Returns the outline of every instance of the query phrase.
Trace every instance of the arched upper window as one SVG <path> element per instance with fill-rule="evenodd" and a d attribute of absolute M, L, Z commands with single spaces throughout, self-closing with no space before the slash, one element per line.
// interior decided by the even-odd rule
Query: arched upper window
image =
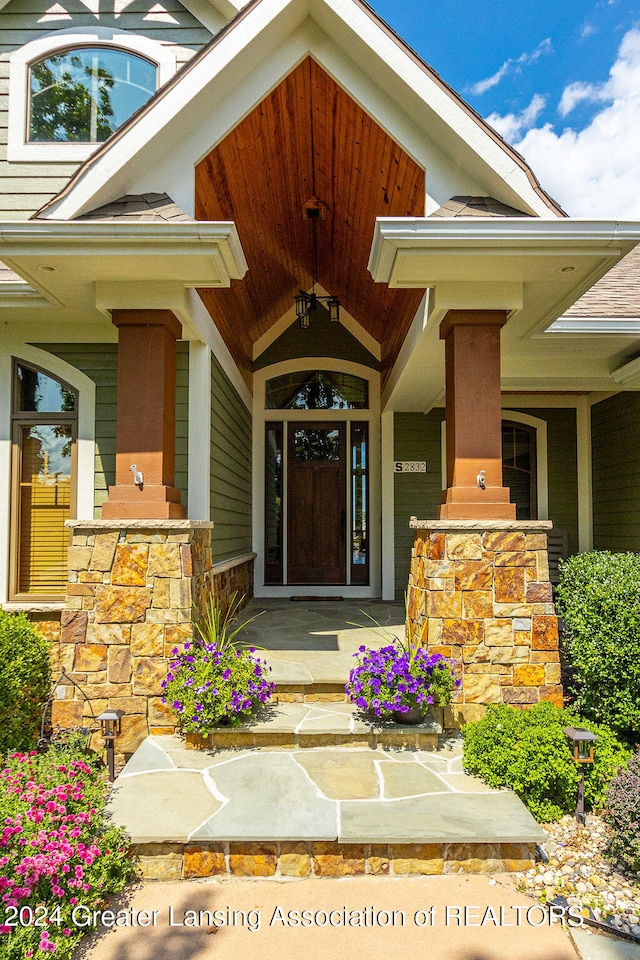
<path fill-rule="evenodd" d="M 28 142 L 63 142 L 95 143 L 104 141 L 154 94 L 157 84 L 157 65 L 126 50 L 96 46 L 67 49 L 49 56 L 31 65 L 29 73 L 29 103 Z"/>
<path fill-rule="evenodd" d="M 268 380 L 266 384 L 266 409 L 329 410 L 368 409 L 368 382 L 363 378 L 350 374 L 324 370 L 307 370 L 294 373 L 288 373 Z"/>
<path fill-rule="evenodd" d="M 83 161 L 95 151 L 98 144 L 104 141 L 151 97 L 177 70 L 175 49 L 154 40 L 112 27 L 95 26 L 68 28 L 38 37 L 13 52 L 10 59 L 7 160 L 16 161 Z"/>

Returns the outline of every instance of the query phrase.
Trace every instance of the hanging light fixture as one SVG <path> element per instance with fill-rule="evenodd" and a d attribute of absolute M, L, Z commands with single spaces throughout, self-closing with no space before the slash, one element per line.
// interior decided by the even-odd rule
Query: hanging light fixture
<path fill-rule="evenodd" d="M 313 278 L 310 292 L 300 289 L 295 297 L 296 313 L 301 329 L 308 329 L 310 325 L 310 315 L 315 312 L 319 303 L 325 303 L 329 314 L 330 321 L 339 323 L 341 301 L 333 296 L 324 296 L 316 294 L 315 289 L 317 282 L 318 265 L 317 236 L 316 230 L 317 222 L 320 217 L 317 206 L 310 206 L 315 197 L 305 205 L 305 211 L 307 218 L 311 220 L 312 227 Z M 312 210 L 314 215 L 310 214 Z"/>
<path fill-rule="evenodd" d="M 318 259 L 317 226 L 318 220 L 326 218 L 327 206 L 315 194 L 315 153 L 313 111 L 313 84 L 311 90 L 310 116 L 312 196 L 303 206 L 303 218 L 311 222 L 313 267 L 311 292 L 300 289 L 295 297 L 296 313 L 301 329 L 308 329 L 310 325 L 310 314 L 315 312 L 319 303 L 325 303 L 329 313 L 329 319 L 333 322 L 339 322 L 340 316 L 340 300 L 333 296 L 323 296 L 316 294 L 315 289 L 318 279 Z"/>

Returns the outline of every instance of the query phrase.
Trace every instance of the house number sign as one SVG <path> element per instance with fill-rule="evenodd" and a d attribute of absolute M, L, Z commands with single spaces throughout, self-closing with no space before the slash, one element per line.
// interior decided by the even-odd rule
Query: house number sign
<path fill-rule="evenodd" d="M 427 461 L 396 461 L 394 464 L 394 473 L 427 473 Z"/>

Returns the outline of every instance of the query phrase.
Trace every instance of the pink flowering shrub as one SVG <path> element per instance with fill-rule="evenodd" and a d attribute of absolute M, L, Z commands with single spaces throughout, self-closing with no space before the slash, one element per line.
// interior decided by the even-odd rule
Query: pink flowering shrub
<path fill-rule="evenodd" d="M 52 953 L 58 958 L 70 958 L 77 941 L 92 928 L 74 923 L 74 908 L 80 905 L 96 911 L 108 896 L 119 891 L 135 874 L 134 866 L 127 856 L 126 840 L 122 831 L 109 823 L 104 814 L 106 780 L 98 759 L 75 751 L 52 750 L 43 755 L 18 753 L 9 756 L 0 776 L 0 960 L 20 960 Z"/>

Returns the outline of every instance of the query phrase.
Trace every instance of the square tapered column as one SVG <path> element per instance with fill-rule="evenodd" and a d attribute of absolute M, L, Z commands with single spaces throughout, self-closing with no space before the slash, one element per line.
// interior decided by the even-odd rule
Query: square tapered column
<path fill-rule="evenodd" d="M 103 504 L 102 513 L 104 519 L 177 519 L 186 517 L 186 508 L 180 504 L 180 491 L 175 488 L 175 405 L 176 383 L 176 341 L 181 335 L 181 325 L 169 310 L 113 310 L 112 321 L 118 328 L 118 368 L 116 446 L 116 485 L 109 488 L 108 501 Z M 141 477 L 137 483 L 135 473 Z"/>
<path fill-rule="evenodd" d="M 445 340 L 446 370 L 446 440 L 447 488 L 443 493 L 439 514 L 441 519 L 515 519 L 516 507 L 510 501 L 510 491 L 502 485 L 501 393 L 500 380 L 500 331 L 506 320 L 505 310 L 450 310 L 441 323 L 440 337 Z"/>

